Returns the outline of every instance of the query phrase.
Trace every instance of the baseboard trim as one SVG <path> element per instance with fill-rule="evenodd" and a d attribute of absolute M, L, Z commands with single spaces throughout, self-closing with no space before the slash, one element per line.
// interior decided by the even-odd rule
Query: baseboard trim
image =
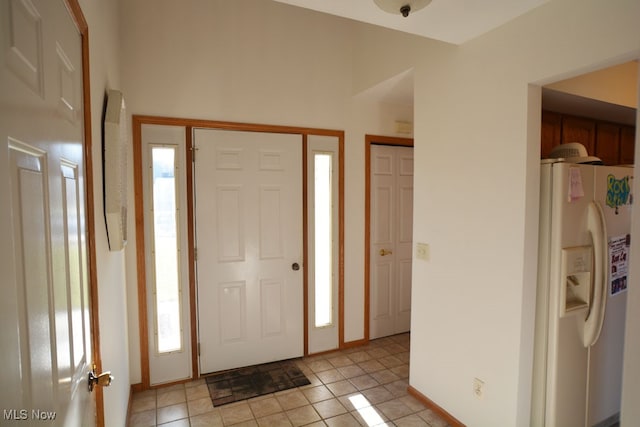
<path fill-rule="evenodd" d="M 407 392 L 437 414 L 437 415 L 443 419 L 452 427 L 466 427 L 466 426 L 430 399 L 413 387 L 408 385 Z"/>
<path fill-rule="evenodd" d="M 343 342 L 342 345 L 337 348 L 318 352 L 305 354 L 303 357 L 308 357 L 319 356 L 324 355 L 343 350 L 361 346 L 366 344 L 370 341 L 366 339 L 362 339 L 354 341 L 347 342 Z"/>
<path fill-rule="evenodd" d="M 352 341 L 346 342 L 345 341 L 341 347 L 341 349 L 348 349 L 361 346 L 366 344 L 370 341 L 369 340 L 365 338 L 363 339 Z"/>
<path fill-rule="evenodd" d="M 309 353 L 301 357 L 312 357 L 328 355 L 328 354 L 335 353 L 341 350 L 341 348 L 336 348 L 334 349 L 324 350 L 319 352 L 311 353 Z"/>
<path fill-rule="evenodd" d="M 139 383 L 131 384 L 130 389 L 131 387 L 131 394 L 136 392 L 140 392 L 153 389 L 158 389 L 175 385 L 180 384 L 187 383 L 196 380 L 200 378 L 200 375 L 196 378 L 189 378 L 183 379 L 161 384 L 151 385 L 145 387 L 143 383 Z"/>
<path fill-rule="evenodd" d="M 128 398 L 128 402 L 126 416 L 126 425 L 128 425 L 131 414 L 132 404 L 132 400 L 134 392 L 138 392 L 143 390 L 141 382 L 136 384 L 131 384 L 130 386 L 130 390 Z"/>

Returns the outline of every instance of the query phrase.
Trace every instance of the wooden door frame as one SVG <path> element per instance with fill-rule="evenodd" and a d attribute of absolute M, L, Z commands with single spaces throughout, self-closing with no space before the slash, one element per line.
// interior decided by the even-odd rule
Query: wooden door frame
<path fill-rule="evenodd" d="M 159 125 L 185 127 L 186 156 L 187 216 L 189 295 L 191 348 L 192 378 L 174 383 L 185 382 L 200 378 L 197 347 L 198 342 L 197 317 L 195 263 L 194 219 L 193 168 L 188 166 L 193 164 L 192 140 L 194 128 L 271 133 L 298 134 L 302 136 L 302 180 L 303 192 L 302 196 L 303 218 L 303 260 L 308 258 L 307 209 L 307 136 L 312 135 L 337 137 L 339 142 L 339 276 L 339 347 L 344 348 L 344 131 L 313 128 L 231 122 L 157 116 L 133 115 L 132 122 L 134 169 L 134 192 L 143 196 L 136 198 L 135 204 L 137 281 L 140 343 L 141 383 L 132 385 L 133 390 L 142 390 L 159 387 L 150 385 L 146 276 L 144 208 L 142 154 L 142 125 Z M 303 301 L 304 355 L 308 355 L 308 268 L 303 277 Z"/>
<path fill-rule="evenodd" d="M 78 0 L 64 0 L 66 6 L 79 33 L 81 40 L 82 74 L 83 130 L 83 154 L 84 160 L 85 202 L 86 230 L 89 286 L 89 301 L 90 323 L 92 338 L 91 344 L 93 361 L 87 361 L 94 364 L 96 372 L 102 372 L 102 363 L 100 349 L 99 314 L 98 286 L 96 256 L 96 242 L 94 192 L 92 141 L 92 122 L 91 103 L 90 68 L 89 28 L 83 12 Z M 95 387 L 96 409 L 96 425 L 100 427 L 104 426 L 104 399 L 102 387 Z"/>
<path fill-rule="evenodd" d="M 414 147 L 414 138 L 409 138 L 393 137 L 365 134 L 365 216 L 364 269 L 364 343 L 370 340 L 370 260 L 371 205 L 371 146 L 376 145 L 399 146 L 410 147 Z"/>

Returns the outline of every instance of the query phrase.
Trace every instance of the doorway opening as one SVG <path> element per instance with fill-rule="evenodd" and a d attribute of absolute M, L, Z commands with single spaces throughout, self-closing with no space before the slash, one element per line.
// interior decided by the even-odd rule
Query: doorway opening
<path fill-rule="evenodd" d="M 633 168 L 619 166 L 632 166 L 635 157 L 638 81 L 638 61 L 632 61 L 545 85 L 541 89 L 541 93 L 540 154 L 543 164 L 541 168 L 540 231 L 539 243 L 541 260 L 537 293 L 532 416 L 533 420 L 557 419 L 568 414 L 555 404 L 562 387 L 569 387 L 576 392 L 577 405 L 571 407 L 571 414 L 582 413 L 587 425 L 617 425 L 620 415 L 622 391 L 622 366 L 625 359 L 625 341 L 627 294 L 618 289 L 622 273 L 625 286 L 627 281 L 627 264 L 611 263 L 602 281 L 604 315 L 601 319 L 597 341 L 591 345 L 567 346 L 573 336 L 559 325 L 564 321 L 551 307 L 558 284 L 556 270 L 561 261 L 559 256 L 549 256 L 549 248 L 561 247 L 564 255 L 567 247 L 596 247 L 596 243 L 578 242 L 579 232 L 568 232 L 571 226 L 580 226 L 587 212 L 579 207 L 581 202 L 589 201 L 602 212 L 602 223 L 606 222 L 603 253 L 613 261 L 617 256 L 615 250 L 628 251 L 629 223 L 633 222 L 630 205 L 623 211 L 607 203 L 609 182 L 616 182 L 616 175 L 633 182 Z M 563 144 L 578 146 L 582 152 L 578 156 L 603 165 L 594 167 L 547 159 L 551 157 L 570 157 L 554 155 L 553 150 Z M 566 170 L 583 185 L 580 194 L 571 193 L 571 199 L 566 202 Z M 588 291 L 587 304 L 595 304 L 597 291 Z M 560 340 L 564 345 L 557 353 L 550 351 Z M 571 362 L 561 367 L 569 353 Z M 552 199 L 554 191 L 561 196 Z"/>
<path fill-rule="evenodd" d="M 638 81 L 638 61 L 632 61 L 542 86 L 541 154 L 541 158 L 547 158 L 553 148 L 560 144 L 576 142 L 581 143 L 586 149 L 588 155 L 600 158 L 605 165 L 609 166 L 634 163 L 634 156 Z"/>

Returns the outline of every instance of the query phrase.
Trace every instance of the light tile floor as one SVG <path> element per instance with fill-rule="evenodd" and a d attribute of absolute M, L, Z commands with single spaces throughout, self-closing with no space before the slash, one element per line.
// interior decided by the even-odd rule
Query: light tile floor
<path fill-rule="evenodd" d="M 409 357 L 410 335 L 407 333 L 375 340 L 363 346 L 300 359 L 297 363 L 312 383 L 309 385 L 213 408 L 204 378 L 178 385 L 133 394 L 128 427 L 157 426 L 175 427 L 218 426 L 258 426 L 262 427 L 299 426 L 327 426 L 334 427 L 351 426 L 446 427 L 446 423 L 433 412 L 407 393 L 409 370 Z"/>

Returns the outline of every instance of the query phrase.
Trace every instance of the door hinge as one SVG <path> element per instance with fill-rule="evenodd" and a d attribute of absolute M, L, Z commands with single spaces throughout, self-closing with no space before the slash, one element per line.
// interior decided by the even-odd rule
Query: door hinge
<path fill-rule="evenodd" d="M 192 162 L 195 163 L 196 151 L 198 151 L 198 148 L 194 146 L 193 145 L 190 149 L 192 157 Z"/>
<path fill-rule="evenodd" d="M 197 261 L 198 259 L 198 257 L 197 248 L 194 248 L 194 261 Z"/>
<path fill-rule="evenodd" d="M 200 348 L 201 350 L 200 342 L 198 342 L 197 345 L 197 355 L 200 356 Z"/>

